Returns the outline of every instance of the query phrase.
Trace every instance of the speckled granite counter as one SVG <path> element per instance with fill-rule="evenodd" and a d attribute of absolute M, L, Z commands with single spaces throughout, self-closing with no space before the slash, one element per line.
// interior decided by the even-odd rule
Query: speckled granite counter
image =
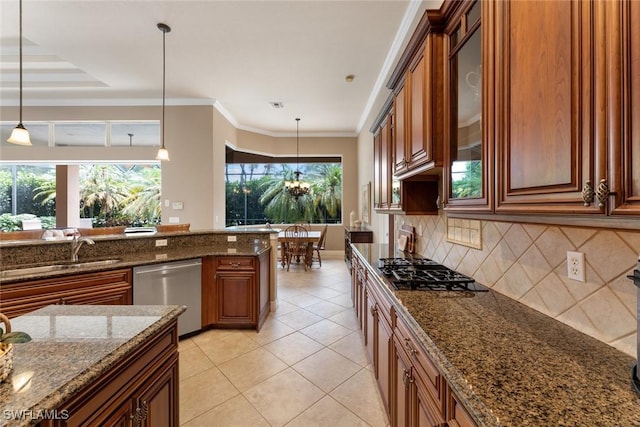
<path fill-rule="evenodd" d="M 156 236 L 116 237 L 105 239 L 96 239 L 96 245 L 83 245 L 79 262 L 73 268 L 19 275 L 13 274 L 9 277 L 3 277 L 0 272 L 0 284 L 95 271 L 106 270 L 198 258 L 211 255 L 240 256 L 255 256 L 269 250 L 268 232 L 263 234 L 245 233 L 246 238 L 242 238 L 240 233 L 237 242 L 227 242 L 220 239 L 230 233 L 199 233 L 177 234 L 163 233 L 163 238 L 172 238 L 168 247 L 155 247 Z M 0 246 L 0 254 L 2 254 L 2 270 L 40 265 L 63 264 L 71 264 L 66 258 L 69 242 L 45 242 L 27 245 L 23 244 L 13 247 L 10 254 L 7 245 Z M 105 265 L 96 265 L 91 262 L 105 259 L 114 259 L 118 261 Z"/>
<path fill-rule="evenodd" d="M 379 278 L 383 292 L 396 308 L 398 313 L 413 329 L 451 387 L 480 425 L 531 426 L 640 426 L 640 399 L 631 386 L 631 366 L 636 360 L 614 348 L 496 292 L 474 293 L 395 291 L 386 286 L 386 279 L 373 268 L 369 271 Z M 379 258 L 391 256 L 386 245 L 357 244 L 355 248 L 359 257 L 374 266 Z"/>
<path fill-rule="evenodd" d="M 4 411 L 0 416 L 0 426 L 12 426 L 29 425 L 37 422 L 33 418 L 46 411 L 52 411 L 143 343 L 174 320 L 184 311 L 184 307 L 176 306 L 89 306 L 57 305 L 46 307 L 23 316 L 12 319 L 12 329 L 29 333 L 33 338 L 32 342 L 15 345 L 14 370 L 6 382 L 0 384 L 0 406 Z M 21 416 L 14 416 L 20 412 L 9 411 L 23 411 Z"/>

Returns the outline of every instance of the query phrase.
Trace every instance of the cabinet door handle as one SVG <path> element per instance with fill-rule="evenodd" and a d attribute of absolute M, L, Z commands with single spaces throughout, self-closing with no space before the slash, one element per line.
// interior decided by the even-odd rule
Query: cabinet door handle
<path fill-rule="evenodd" d="M 230 263 L 231 267 L 235 268 L 239 268 L 240 267 L 240 263 L 238 262 L 232 262 Z"/>
<path fill-rule="evenodd" d="M 603 207 L 605 206 L 610 194 L 607 180 L 605 179 L 601 179 L 598 186 L 596 190 L 596 197 L 599 204 L 599 207 Z"/>
<path fill-rule="evenodd" d="M 410 384 L 413 382 L 413 379 L 409 370 L 405 369 L 403 371 L 403 382 L 405 386 L 405 389 L 408 389 Z"/>
<path fill-rule="evenodd" d="M 148 406 L 147 402 L 143 400 L 141 405 L 139 407 L 135 409 L 134 413 L 130 417 L 133 422 L 135 427 L 139 427 L 142 423 L 142 421 L 146 420 L 148 416 Z"/>
<path fill-rule="evenodd" d="M 582 197 L 584 202 L 584 206 L 587 207 L 594 201 L 594 191 L 593 186 L 591 180 L 586 180 L 583 187 L 582 193 Z"/>
<path fill-rule="evenodd" d="M 411 342 L 409 338 L 405 338 L 405 345 L 411 356 L 416 357 L 418 353 L 418 352 L 411 344 Z"/>
<path fill-rule="evenodd" d="M 370 306 L 370 311 L 372 316 L 376 316 L 378 310 L 377 308 L 377 304 L 373 305 L 375 306 Z"/>

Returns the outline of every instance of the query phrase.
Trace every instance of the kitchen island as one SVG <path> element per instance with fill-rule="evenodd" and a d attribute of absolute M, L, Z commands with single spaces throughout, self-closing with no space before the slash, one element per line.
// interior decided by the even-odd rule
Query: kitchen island
<path fill-rule="evenodd" d="M 185 309 L 180 306 L 88 306 L 57 305 L 46 307 L 16 318 L 12 319 L 12 329 L 29 333 L 33 338 L 31 342 L 15 345 L 13 371 L 7 380 L 0 384 L 0 405 L 3 409 L 0 419 L 0 426 L 55 425 L 77 425 L 85 423 L 92 425 L 114 424 L 119 420 L 127 421 L 147 419 L 147 425 L 178 425 L 178 353 L 177 318 Z"/>
<path fill-rule="evenodd" d="M 540 426 L 565 425 L 588 426 L 640 426 L 640 399 L 631 386 L 631 369 L 635 360 L 629 355 L 496 292 L 400 291 L 394 289 L 376 267 L 379 258 L 402 257 L 403 253 L 390 253 L 387 245 L 357 244 L 354 251 L 360 270 L 353 276 L 365 278 L 365 289 L 382 301 L 373 311 L 377 315 L 381 310 L 391 321 L 391 341 L 406 344 L 412 362 L 417 363 L 412 356 L 425 357 L 437 371 L 424 376 L 434 379 L 434 405 L 445 414 L 447 423 L 459 401 L 476 426 Z M 391 365 L 389 384 L 397 383 L 397 370 Z M 392 419 L 397 412 L 397 399 L 390 404 Z M 408 328 L 409 341 L 394 338 L 408 334 L 402 327 Z M 367 317 L 367 304 L 362 302 L 362 313 Z M 371 328 L 365 320 L 363 329 Z"/>

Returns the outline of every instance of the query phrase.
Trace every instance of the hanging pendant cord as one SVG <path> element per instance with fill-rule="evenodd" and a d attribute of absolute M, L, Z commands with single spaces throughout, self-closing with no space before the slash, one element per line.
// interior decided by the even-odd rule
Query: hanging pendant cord
<path fill-rule="evenodd" d="M 296 118 L 297 125 L 296 138 L 297 156 L 297 167 L 296 171 L 299 172 L 299 129 L 299 124 L 300 118 Z"/>
<path fill-rule="evenodd" d="M 166 76 L 165 78 L 166 70 L 166 45 L 165 47 L 166 39 L 166 31 L 162 29 L 163 33 L 163 72 L 162 76 L 163 80 L 162 93 L 162 147 L 164 150 L 165 146 L 164 142 L 165 140 L 165 90 L 166 82 L 165 84 Z"/>
<path fill-rule="evenodd" d="M 22 95 L 23 87 L 23 58 L 22 35 L 22 0 L 20 0 L 19 5 L 19 14 L 20 18 L 19 23 L 19 87 L 19 123 L 22 124 L 22 120 L 23 114 L 22 115 L 23 107 L 22 105 L 23 101 L 23 93 Z"/>

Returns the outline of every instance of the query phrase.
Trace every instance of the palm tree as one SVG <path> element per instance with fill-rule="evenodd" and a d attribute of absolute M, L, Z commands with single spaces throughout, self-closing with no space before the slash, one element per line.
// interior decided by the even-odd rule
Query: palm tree
<path fill-rule="evenodd" d="M 124 177 L 124 173 L 118 168 L 107 165 L 94 164 L 87 167 L 81 165 L 80 172 L 80 179 L 83 184 L 80 193 L 80 197 L 81 205 L 89 208 L 92 218 L 94 215 L 94 211 L 98 208 L 100 217 L 107 218 L 112 210 L 117 209 L 121 204 L 129 195 Z"/>
<path fill-rule="evenodd" d="M 287 164 L 281 164 L 281 173 L 272 175 L 261 185 L 262 195 L 258 201 L 265 206 L 265 212 L 271 220 L 277 223 L 284 222 L 292 223 L 303 219 L 311 221 L 313 214 L 313 203 L 311 203 L 308 195 L 296 199 L 287 192 L 284 187 L 284 181 L 293 179 L 293 171 Z"/>
<path fill-rule="evenodd" d="M 124 208 L 122 212 L 127 215 L 131 215 L 145 223 L 152 224 L 158 222 L 161 215 L 161 170 L 157 167 L 147 167 L 139 171 L 133 170 L 127 173 L 130 195 L 123 200 Z"/>
<path fill-rule="evenodd" d="M 312 179 L 312 193 L 314 197 L 314 206 L 320 213 L 332 218 L 339 218 L 341 214 L 342 186 L 342 170 L 341 165 L 333 163 L 324 163 L 320 164 L 314 164 L 310 169 L 309 177 Z"/>

